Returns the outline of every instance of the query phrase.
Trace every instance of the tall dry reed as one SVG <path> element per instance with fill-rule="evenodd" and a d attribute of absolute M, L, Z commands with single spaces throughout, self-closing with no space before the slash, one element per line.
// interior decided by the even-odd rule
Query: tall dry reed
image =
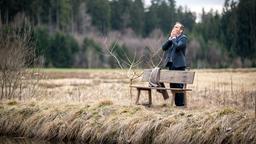
<path fill-rule="evenodd" d="M 1 104 L 0 113 L 0 135 L 10 135 L 31 137 L 48 140 L 73 141 L 92 143 L 134 143 L 138 144 L 151 143 L 224 143 L 256 143 L 256 122 L 253 116 L 231 108 L 226 108 L 207 110 L 191 110 L 164 108 L 159 112 L 139 106 L 119 106 L 109 102 L 104 102 L 88 105 L 83 103 L 65 104 L 44 102 L 38 103 L 34 102 L 22 103 L 13 103 L 7 102 Z"/>

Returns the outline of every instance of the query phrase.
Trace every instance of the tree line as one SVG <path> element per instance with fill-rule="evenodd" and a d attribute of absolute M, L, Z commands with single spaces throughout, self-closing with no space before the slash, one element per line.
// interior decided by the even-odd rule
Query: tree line
<path fill-rule="evenodd" d="M 152 0 L 150 6 L 145 7 L 142 0 L 56 0 L 21 0 L 17 1 L 13 0 L 0 0 L 1 29 L 14 22 L 18 24 L 26 17 L 35 30 L 33 35 L 36 45 L 36 52 L 42 65 L 46 67 L 84 67 L 88 68 L 97 67 L 117 67 L 114 59 L 110 56 L 105 54 L 105 50 L 115 47 L 116 55 L 121 58 L 133 57 L 141 55 L 141 59 L 146 62 L 141 64 L 141 66 L 148 66 L 145 54 L 149 55 L 161 47 L 161 43 L 167 38 L 171 27 L 178 20 L 186 26 L 185 32 L 189 38 L 187 53 L 188 61 L 189 66 L 198 68 L 213 67 L 247 67 L 256 66 L 256 43 L 255 38 L 256 5 L 254 0 L 241 0 L 237 1 L 231 0 L 226 0 L 223 6 L 223 12 L 219 13 L 213 10 L 206 12 L 202 9 L 201 21 L 196 22 L 196 14 L 192 12 L 186 7 L 177 7 L 175 0 Z"/>

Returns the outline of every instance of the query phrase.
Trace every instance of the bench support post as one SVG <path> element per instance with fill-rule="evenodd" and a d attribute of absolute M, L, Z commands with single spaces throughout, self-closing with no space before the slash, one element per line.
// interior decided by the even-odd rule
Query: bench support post
<path fill-rule="evenodd" d="M 186 91 L 182 92 L 184 93 L 184 107 L 188 108 L 187 107 L 187 98 Z"/>
<path fill-rule="evenodd" d="M 174 106 L 175 96 L 176 92 L 175 91 L 171 91 L 172 93 L 172 94 L 171 106 Z"/>
<path fill-rule="evenodd" d="M 147 89 L 143 88 L 145 89 L 141 88 L 137 88 L 137 96 L 135 104 L 139 104 L 140 94 L 141 94 L 141 90 L 148 91 L 148 95 L 149 101 L 148 106 L 151 106 L 152 104 L 152 98 L 151 89 Z"/>
<path fill-rule="evenodd" d="M 148 91 L 149 103 L 149 107 L 152 103 L 152 100 L 151 89 L 149 89 Z"/>
<path fill-rule="evenodd" d="M 139 104 L 139 100 L 141 91 L 139 90 L 141 89 L 137 88 L 137 96 L 135 104 Z"/>

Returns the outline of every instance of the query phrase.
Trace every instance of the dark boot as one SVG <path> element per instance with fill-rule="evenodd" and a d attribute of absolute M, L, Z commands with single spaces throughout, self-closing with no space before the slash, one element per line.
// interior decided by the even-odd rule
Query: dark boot
<path fill-rule="evenodd" d="M 178 106 L 184 106 L 184 93 L 176 93 L 175 96 L 175 105 Z"/>

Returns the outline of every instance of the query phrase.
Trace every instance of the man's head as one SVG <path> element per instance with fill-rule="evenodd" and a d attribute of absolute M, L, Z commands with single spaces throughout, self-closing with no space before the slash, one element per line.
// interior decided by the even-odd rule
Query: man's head
<path fill-rule="evenodd" d="M 184 28 L 183 24 L 179 23 L 181 22 L 176 22 L 176 23 L 173 27 L 170 35 L 173 36 L 178 36 L 184 32 Z"/>

